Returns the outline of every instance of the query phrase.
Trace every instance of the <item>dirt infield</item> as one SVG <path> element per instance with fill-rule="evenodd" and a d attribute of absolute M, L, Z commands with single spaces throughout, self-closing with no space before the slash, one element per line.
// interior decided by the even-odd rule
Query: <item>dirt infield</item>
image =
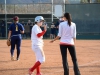
<path fill-rule="evenodd" d="M 35 57 L 34 53 L 31 48 L 31 41 L 29 40 L 23 40 L 22 43 L 21 52 L 20 61 L 11 61 L 10 54 L 10 47 L 7 47 L 6 44 L 6 40 L 0 40 L 0 75 L 28 75 L 27 72 L 28 74 L 28 70 L 35 62 Z M 100 40 L 77 40 L 75 45 L 76 45 L 77 58 L 78 60 L 79 67 L 81 74 L 82 75 L 100 75 Z M 57 41 L 51 44 L 51 43 L 48 42 L 51 40 L 44 40 L 44 50 L 46 58 L 46 62 L 42 64 L 41 69 L 42 75 L 63 75 L 63 71 L 62 64 L 61 56 L 59 48 L 59 41 Z M 73 69 L 73 65 L 69 54 L 68 52 L 68 59 L 70 70 L 70 75 L 74 75 Z M 15 58 L 16 56 L 16 49 L 15 51 Z M 35 71 L 34 74 L 32 75 L 35 75 Z"/>

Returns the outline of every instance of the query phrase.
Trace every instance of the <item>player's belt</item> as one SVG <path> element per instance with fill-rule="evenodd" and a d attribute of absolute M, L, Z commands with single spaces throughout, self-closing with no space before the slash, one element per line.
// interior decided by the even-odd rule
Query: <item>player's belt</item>
<path fill-rule="evenodd" d="M 16 34 L 18 35 L 13 35 L 10 37 L 17 36 L 21 36 L 21 34 Z"/>

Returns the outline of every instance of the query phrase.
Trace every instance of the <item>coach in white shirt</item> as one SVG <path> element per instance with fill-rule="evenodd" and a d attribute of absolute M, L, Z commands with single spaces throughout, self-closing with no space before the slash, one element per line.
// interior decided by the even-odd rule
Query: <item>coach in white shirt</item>
<path fill-rule="evenodd" d="M 64 70 L 64 75 L 69 75 L 69 68 L 67 58 L 67 49 L 68 49 L 72 59 L 74 67 L 74 72 L 75 74 L 73 75 L 81 75 L 79 70 L 76 56 L 75 48 L 74 44 L 76 39 L 76 24 L 72 22 L 71 21 L 71 17 L 69 13 L 65 13 L 63 18 L 64 18 L 65 21 L 60 23 L 59 28 L 58 36 L 53 40 L 49 42 L 51 42 L 51 43 L 60 38 L 61 38 L 60 41 L 60 49 L 62 57 L 63 66 Z"/>

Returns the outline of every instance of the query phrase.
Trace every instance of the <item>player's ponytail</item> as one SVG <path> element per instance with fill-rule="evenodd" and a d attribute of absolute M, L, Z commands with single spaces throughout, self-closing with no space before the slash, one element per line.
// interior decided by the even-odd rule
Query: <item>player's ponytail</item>
<path fill-rule="evenodd" d="M 69 13 L 65 13 L 64 16 L 68 21 L 69 27 L 71 24 L 71 15 Z"/>

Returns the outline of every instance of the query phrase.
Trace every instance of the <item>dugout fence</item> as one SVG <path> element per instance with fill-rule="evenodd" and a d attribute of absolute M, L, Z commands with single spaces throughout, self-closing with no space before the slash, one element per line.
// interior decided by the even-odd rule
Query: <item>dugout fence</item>
<path fill-rule="evenodd" d="M 54 16 L 55 5 L 61 5 L 63 10 L 62 9 L 63 13 L 66 12 L 70 12 L 72 15 L 72 19 L 74 23 L 75 21 L 77 28 L 77 39 L 100 39 L 100 9 L 99 11 L 100 7 L 99 0 L 33 0 L 35 1 L 31 0 L 19 0 L 19 2 L 16 0 L 14 0 L 11 4 L 10 2 L 12 1 L 8 0 L 7 0 L 6 9 L 7 13 L 6 13 L 5 12 L 5 7 L 4 0 L 0 0 L 0 38 L 7 38 L 8 28 L 10 24 L 12 21 L 12 17 L 16 15 L 20 17 L 20 22 L 24 21 L 26 24 L 28 20 L 31 20 L 33 23 L 34 21 L 35 16 L 40 15 L 41 15 L 45 18 L 47 23 L 49 27 L 48 28 L 48 37 L 49 39 L 50 31 L 50 26 L 52 22 L 57 22 L 58 20 L 58 18 Z M 5 25 L 4 30 L 1 25 L 1 20 L 5 20 L 6 19 L 6 23 L 8 25 Z M 4 35 L 5 34 L 6 35 L 2 36 L 2 31 Z M 6 14 L 6 15 L 7 19 L 6 17 L 5 19 L 5 14 Z"/>
<path fill-rule="evenodd" d="M 99 11 L 100 7 L 100 4 L 94 3 L 96 4 L 66 4 L 66 12 L 70 12 L 72 14 L 72 18 L 73 22 L 77 23 L 76 24 L 77 30 L 77 39 L 100 39 L 100 9 Z"/>

